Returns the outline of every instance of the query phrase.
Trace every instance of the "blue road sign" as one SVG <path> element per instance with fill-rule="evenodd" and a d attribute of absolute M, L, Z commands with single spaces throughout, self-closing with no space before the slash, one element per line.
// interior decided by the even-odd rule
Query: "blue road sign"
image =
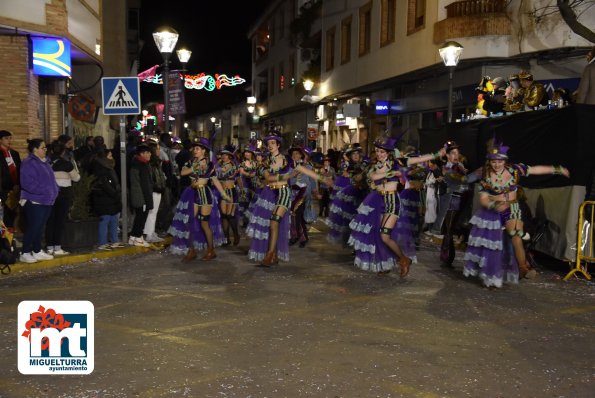
<path fill-rule="evenodd" d="M 136 77 L 107 77 L 102 79 L 102 93 L 103 115 L 135 115 L 140 114 L 140 94 L 139 79 Z"/>

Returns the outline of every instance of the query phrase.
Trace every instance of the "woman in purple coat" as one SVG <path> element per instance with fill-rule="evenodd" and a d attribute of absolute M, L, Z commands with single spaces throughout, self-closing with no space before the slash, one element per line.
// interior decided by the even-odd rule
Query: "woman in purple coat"
<path fill-rule="evenodd" d="M 29 156 L 22 162 L 20 172 L 21 190 L 20 203 L 23 208 L 26 224 L 20 261 L 27 263 L 53 259 L 53 257 L 42 250 L 41 245 L 44 228 L 59 190 L 53 170 L 48 160 L 46 143 L 40 139 L 27 140 Z"/>

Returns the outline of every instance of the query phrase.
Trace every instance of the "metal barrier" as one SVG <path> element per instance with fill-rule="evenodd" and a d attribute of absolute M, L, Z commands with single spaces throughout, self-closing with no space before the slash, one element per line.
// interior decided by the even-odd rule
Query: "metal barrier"
<path fill-rule="evenodd" d="M 595 256 L 593 244 L 593 232 L 595 212 L 595 201 L 584 201 L 579 208 L 579 214 L 577 240 L 576 260 L 575 267 L 562 279 L 565 281 L 569 279 L 573 275 L 578 272 L 582 273 L 587 280 L 591 280 L 591 275 L 588 273 L 587 266 L 589 262 L 595 262 Z M 585 215 L 587 216 L 585 220 Z"/>

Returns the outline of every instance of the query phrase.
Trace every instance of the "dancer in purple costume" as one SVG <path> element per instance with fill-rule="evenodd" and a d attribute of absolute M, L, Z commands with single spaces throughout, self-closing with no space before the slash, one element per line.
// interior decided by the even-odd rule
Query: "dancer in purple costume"
<path fill-rule="evenodd" d="M 424 165 L 420 164 L 410 168 L 403 174 L 404 188 L 399 194 L 399 198 L 401 205 L 398 222 L 395 227 L 396 237 L 396 241 L 406 257 L 411 258 L 413 263 L 417 263 L 416 250 L 416 239 L 419 232 L 421 201 L 421 197 L 420 192 L 423 187 L 423 183 L 427 172 Z M 418 151 L 407 153 L 406 158 L 413 158 L 421 156 Z"/>
<path fill-rule="evenodd" d="M 220 207 L 223 230 L 226 238 L 226 242 L 224 246 L 231 244 L 230 233 L 230 227 L 233 232 L 233 245 L 237 246 L 240 240 L 239 229 L 238 231 L 239 217 L 237 211 L 239 200 L 239 190 L 237 185 L 239 182 L 239 187 L 243 190 L 242 182 L 240 178 L 239 169 L 235 162 L 235 147 L 231 145 L 226 145 L 220 152 L 221 158 L 221 162 L 217 172 L 219 180 L 228 197 L 231 198 L 231 201 L 224 199 L 220 202 Z"/>
<path fill-rule="evenodd" d="M 443 156 L 445 152 L 443 147 L 437 154 L 430 154 L 412 158 L 394 158 L 392 154 L 395 149 L 396 139 L 388 137 L 380 139 L 375 142 L 376 162 L 369 170 L 368 177 L 372 191 L 366 197 L 357 210 L 357 214 L 350 224 L 352 232 L 348 243 L 354 247 L 356 254 L 354 265 L 363 270 L 375 272 L 380 275 L 390 272 L 396 265 L 395 257 L 397 257 L 400 267 L 400 275 L 403 279 L 408 273 L 412 260 L 404 254 L 396 241 L 395 225 L 398 221 L 400 205 L 397 190 L 399 179 L 405 171 L 404 167 L 423 162 Z"/>
<path fill-rule="evenodd" d="M 523 231 L 523 223 L 521 219 L 521 211 L 517 198 L 520 177 L 534 175 L 557 174 L 569 177 L 569 172 L 566 168 L 559 166 L 528 166 L 524 164 L 507 164 L 508 156 L 507 152 L 509 148 L 500 144 L 488 151 L 487 158 L 480 184 L 479 200 L 480 208 L 474 215 L 470 221 L 473 226 L 471 230 L 465 255 L 465 264 L 463 272 L 465 276 L 478 276 L 486 287 L 501 287 L 503 283 L 518 283 L 519 277 L 533 278 L 536 274 L 527 261 L 522 241 Z M 512 245 L 512 254 L 508 248 Z"/>
<path fill-rule="evenodd" d="M 248 254 L 249 259 L 259 261 L 261 266 L 268 267 L 278 263 L 279 259 L 289 261 L 289 215 L 288 210 L 291 203 L 291 190 L 288 184 L 291 171 L 286 158 L 279 152 L 283 138 L 276 134 L 270 134 L 264 138 L 270 154 L 263 164 L 263 175 L 265 184 L 251 210 L 251 218 L 246 233 L 251 239 L 250 248 Z"/>
<path fill-rule="evenodd" d="M 258 164 L 255 158 L 255 154 L 257 150 L 256 146 L 254 144 L 250 144 L 243 150 L 243 158 L 239 166 L 239 171 L 242 181 L 243 190 L 240 195 L 239 210 L 240 217 L 243 222 L 243 227 L 247 226 L 248 220 L 247 212 L 250 204 L 255 194 L 257 175 L 257 170 Z"/>
<path fill-rule="evenodd" d="M 336 185 L 333 189 L 337 190 L 332 199 L 326 224 L 330 227 L 326 238 L 329 242 L 348 246 L 348 242 L 351 231 L 349 227 L 349 224 L 357 212 L 357 208 L 367 195 L 368 191 L 366 180 L 367 164 L 362 162 L 361 147 L 357 145 L 352 145 L 345 152 L 347 159 L 342 163 L 341 172 L 341 176 L 337 176 L 336 183 L 339 178 L 348 180 L 350 184 L 338 189 Z"/>
<path fill-rule="evenodd" d="M 182 176 L 190 176 L 192 182 L 190 187 L 184 190 L 177 205 L 175 214 L 168 232 L 173 236 L 170 251 L 176 254 L 186 253 L 182 261 L 187 262 L 197 257 L 196 250 L 207 250 L 202 259 L 207 261 L 216 258 L 214 247 L 220 246 L 226 241 L 221 226 L 221 222 L 217 199 L 212 190 L 211 184 L 221 193 L 222 198 L 231 200 L 226 193 L 215 175 L 213 163 L 208 160 L 208 153 L 211 148 L 207 138 L 199 138 L 192 146 L 193 158 L 185 164 L 181 171 Z"/>

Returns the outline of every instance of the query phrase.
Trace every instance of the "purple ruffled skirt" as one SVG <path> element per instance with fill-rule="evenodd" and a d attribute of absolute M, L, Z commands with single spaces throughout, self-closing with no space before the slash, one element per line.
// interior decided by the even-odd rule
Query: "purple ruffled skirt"
<path fill-rule="evenodd" d="M 473 226 L 470 232 L 467 249 L 464 258 L 465 264 L 463 272 L 464 276 L 478 276 L 486 287 L 494 286 L 499 288 L 505 283 L 518 283 L 519 271 L 510 240 L 503 228 L 502 215 L 493 210 L 482 208 L 475 213 L 470 222 Z"/>
<path fill-rule="evenodd" d="M 187 187 L 182 193 L 176 206 L 176 210 L 168 232 L 173 238 L 169 249 L 171 253 L 175 254 L 184 255 L 191 246 L 198 250 L 205 250 L 207 246 L 206 238 L 200 226 L 200 221 L 194 215 L 194 206 L 196 190 L 191 187 Z M 217 196 L 213 194 L 214 202 L 209 221 L 209 224 L 213 232 L 213 243 L 216 248 L 227 242 L 222 230 L 220 214 Z"/>
<path fill-rule="evenodd" d="M 330 243 L 341 244 L 347 246 L 351 231 L 348 225 L 357 213 L 357 208 L 366 196 L 366 191 L 358 188 L 350 184 L 337 192 L 329 207 L 329 215 L 325 222 L 329 228 L 327 239 Z"/>
<path fill-rule="evenodd" d="M 403 252 L 407 257 L 411 258 L 414 263 L 417 263 L 415 240 L 415 234 L 418 230 L 420 216 L 419 211 L 421 204 L 420 192 L 414 189 L 405 189 L 399 194 L 400 204 L 399 218 L 395 226 L 396 238 L 395 240 Z"/>
<path fill-rule="evenodd" d="M 384 199 L 382 195 L 375 191 L 371 191 L 357 209 L 357 214 L 349 224 L 352 232 L 348 242 L 355 250 L 356 256 L 354 261 L 354 265 L 363 270 L 373 272 L 389 271 L 396 267 L 396 255 L 382 242 L 380 232 L 382 216 L 384 209 Z M 395 240 L 395 229 L 391 236 Z"/>
<path fill-rule="evenodd" d="M 276 206 L 278 191 L 265 187 L 258 195 L 257 199 L 250 208 L 250 221 L 246 230 L 246 233 L 251 239 L 248 255 L 249 260 L 261 261 L 265 256 L 268 250 L 270 219 L 271 215 Z M 289 261 L 289 242 L 290 222 L 289 211 L 286 211 L 279 225 L 279 231 L 277 245 L 277 255 L 280 260 Z"/>

